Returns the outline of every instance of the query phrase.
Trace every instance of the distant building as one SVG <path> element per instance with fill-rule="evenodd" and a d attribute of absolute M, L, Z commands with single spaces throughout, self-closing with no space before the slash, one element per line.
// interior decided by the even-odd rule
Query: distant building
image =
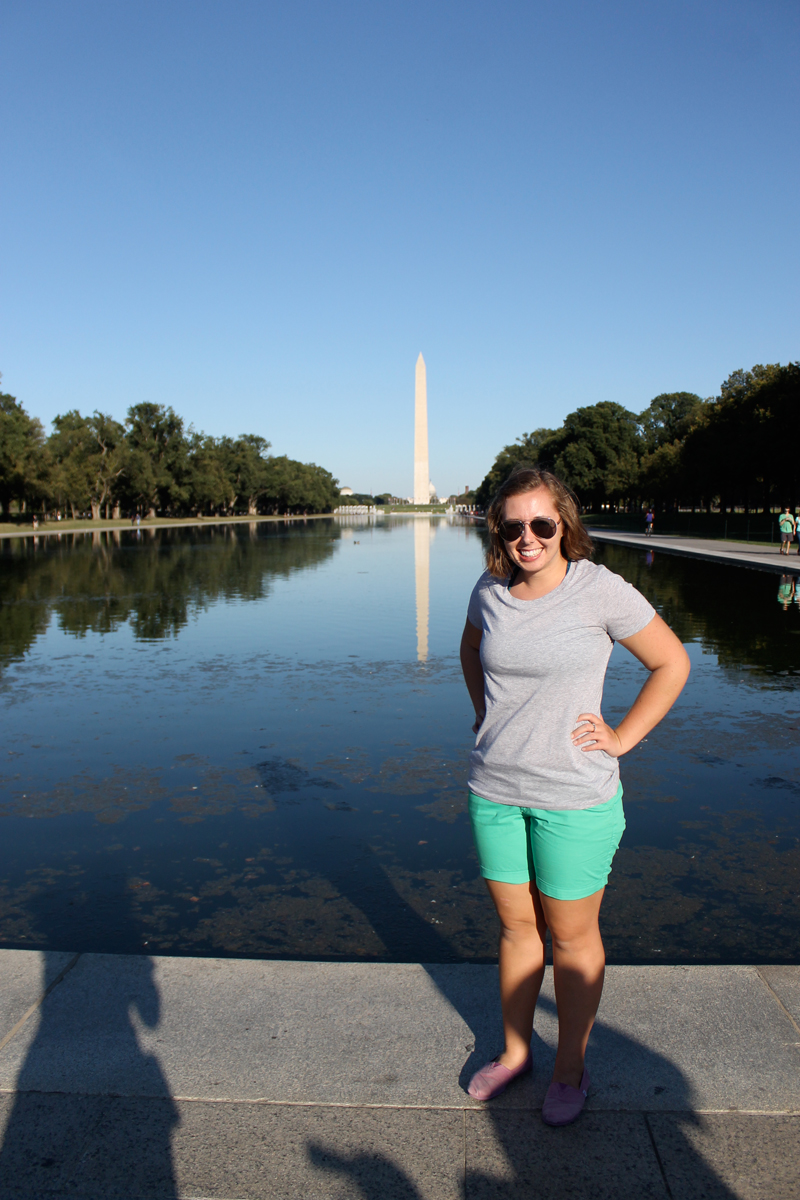
<path fill-rule="evenodd" d="M 340 496 L 352 496 L 354 493 L 352 488 L 348 487 L 344 487 L 340 489 Z"/>

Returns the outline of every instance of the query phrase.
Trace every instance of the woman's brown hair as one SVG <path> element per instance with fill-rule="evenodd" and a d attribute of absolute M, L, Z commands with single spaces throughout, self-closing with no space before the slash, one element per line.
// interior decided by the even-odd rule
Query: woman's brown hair
<path fill-rule="evenodd" d="M 491 539 L 486 554 L 487 570 L 496 578 L 507 578 L 514 572 L 516 564 L 509 557 L 498 527 L 501 522 L 505 503 L 510 497 L 526 493 L 544 487 L 549 493 L 562 523 L 561 550 L 565 558 L 572 561 L 588 558 L 593 554 L 593 544 L 581 520 L 577 499 L 555 474 L 543 468 L 535 467 L 521 467 L 516 469 L 499 489 L 492 501 L 487 514 L 487 523 Z"/>

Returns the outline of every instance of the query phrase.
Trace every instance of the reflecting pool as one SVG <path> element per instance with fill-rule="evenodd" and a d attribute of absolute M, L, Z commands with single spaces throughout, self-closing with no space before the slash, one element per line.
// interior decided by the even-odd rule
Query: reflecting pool
<path fill-rule="evenodd" d="M 470 589 L 482 568 L 482 531 L 448 518 L 334 518 L 0 542 L 0 699 L 4 734 L 0 775 L 0 945 L 102 951 L 434 962 L 494 960 L 496 938 L 494 914 L 478 872 L 466 815 L 466 766 L 473 718 L 456 657 Z M 637 585 L 687 644 L 694 667 L 688 687 L 672 714 L 622 765 L 628 827 L 611 878 L 601 922 L 610 962 L 796 962 L 800 951 L 800 595 L 777 575 L 600 544 L 595 558 Z M 626 711 L 645 673 L 626 651 L 615 648 L 608 673 L 605 716 Z"/>

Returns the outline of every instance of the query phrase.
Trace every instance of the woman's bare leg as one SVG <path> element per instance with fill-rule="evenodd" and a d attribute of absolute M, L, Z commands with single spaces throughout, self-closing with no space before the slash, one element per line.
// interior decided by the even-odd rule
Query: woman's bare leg
<path fill-rule="evenodd" d="M 578 1088 L 583 1072 L 586 1046 L 601 997 L 604 978 L 605 956 L 599 928 L 599 914 L 604 888 L 588 897 L 571 901 L 557 900 L 540 893 L 540 901 L 551 935 L 553 953 L 554 981 L 559 1023 L 558 1047 L 553 1080 Z"/>
<path fill-rule="evenodd" d="M 529 1053 L 533 1027 L 534 1012 L 544 972 L 545 953 L 544 946 L 546 927 L 542 905 L 535 884 L 511 884 L 488 880 L 487 885 L 501 921 L 499 957 L 500 990 L 505 1042 L 505 1048 L 498 1061 L 512 1070 L 521 1065 Z"/>

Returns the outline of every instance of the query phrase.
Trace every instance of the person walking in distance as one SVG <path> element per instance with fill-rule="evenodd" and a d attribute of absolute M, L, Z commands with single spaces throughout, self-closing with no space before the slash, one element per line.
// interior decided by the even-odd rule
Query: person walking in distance
<path fill-rule="evenodd" d="M 779 518 L 779 527 L 781 538 L 780 553 L 788 555 L 790 551 L 790 546 L 795 534 L 796 528 L 796 524 L 795 519 L 790 510 L 789 506 L 786 506 Z M 798 551 L 800 554 L 800 546 Z"/>
<path fill-rule="evenodd" d="M 645 516 L 646 527 L 645 532 L 645 536 L 652 536 L 654 521 L 654 513 L 651 506 Z"/>
<path fill-rule="evenodd" d="M 689 675 L 689 659 L 679 640 L 640 593 L 618 575 L 588 561 L 593 549 L 573 496 L 554 474 L 535 467 L 514 472 L 499 490 L 488 511 L 487 568 L 473 589 L 461 644 L 462 669 L 475 712 L 476 743 L 470 758 L 469 809 L 481 869 L 500 921 L 500 991 L 505 1043 L 501 1054 L 474 1074 L 467 1091 L 478 1099 L 489 1100 L 532 1067 L 531 1040 L 535 1007 L 544 972 L 546 931 L 550 929 L 559 1029 L 556 1065 L 541 1114 L 545 1123 L 567 1125 L 579 1115 L 590 1085 L 584 1054 L 602 991 L 605 959 L 598 918 L 611 863 L 625 827 L 618 759 L 640 742 L 671 708 Z M 614 727 L 601 714 L 603 682 L 613 642 L 620 641 L 650 672 L 629 713 Z"/>

